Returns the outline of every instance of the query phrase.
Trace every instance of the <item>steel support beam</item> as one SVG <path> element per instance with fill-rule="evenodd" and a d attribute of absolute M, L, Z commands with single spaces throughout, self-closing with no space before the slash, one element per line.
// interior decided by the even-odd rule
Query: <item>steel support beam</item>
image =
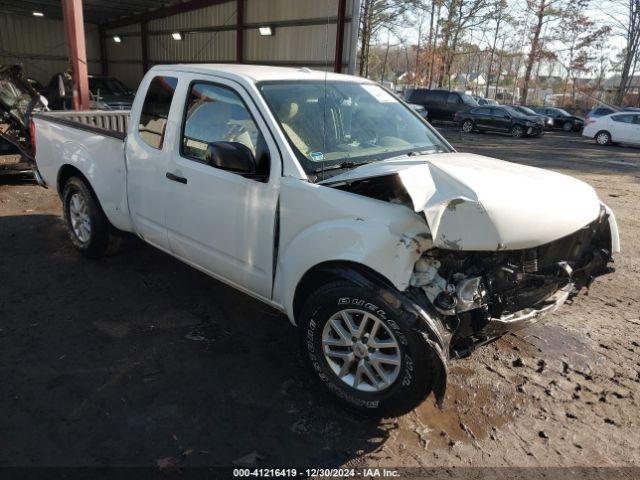
<path fill-rule="evenodd" d="M 344 44 L 344 40 L 346 16 L 346 8 L 347 0 L 339 0 L 336 30 L 336 44 L 335 49 L 334 72 L 341 73 L 342 71 Z"/>
<path fill-rule="evenodd" d="M 149 70 L 149 55 L 148 48 L 149 42 L 148 25 L 147 21 L 140 22 L 141 40 L 141 48 L 142 58 L 143 74 Z"/>
<path fill-rule="evenodd" d="M 63 16 L 73 82 L 73 102 L 75 110 L 85 110 L 89 108 L 89 93 L 85 38 L 82 5 L 82 0 L 62 0 L 62 4 Z"/>
<path fill-rule="evenodd" d="M 245 5 L 245 0 L 237 0 L 236 17 L 237 22 L 236 35 L 236 59 L 237 63 L 244 63 L 244 37 Z"/>

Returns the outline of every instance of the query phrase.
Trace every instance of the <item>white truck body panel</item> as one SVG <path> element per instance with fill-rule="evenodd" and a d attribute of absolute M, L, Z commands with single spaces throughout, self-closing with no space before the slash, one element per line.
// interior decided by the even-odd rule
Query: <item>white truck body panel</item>
<path fill-rule="evenodd" d="M 524 249 L 554 240 L 582 228 L 597 217 L 601 205 L 591 187 L 570 177 L 474 155 L 450 153 L 376 162 L 334 177 L 325 185 L 311 182 L 255 83 L 264 80 L 333 80 L 372 84 L 365 79 L 299 69 L 238 65 L 178 65 L 152 68 L 141 83 L 132 108 L 126 141 L 36 117 L 37 167 L 48 185 L 56 186 L 59 172 L 66 164 L 75 167 L 88 179 L 109 221 L 120 230 L 132 232 L 171 255 L 283 311 L 295 322 L 293 305 L 296 288 L 307 271 L 323 263 L 334 261 L 353 262 L 373 270 L 402 292 L 410 285 L 416 263 L 424 252 L 434 246 L 456 250 Z M 241 97 L 267 143 L 271 160 L 269 177 L 262 183 L 182 157 L 180 152 L 183 112 L 191 83 L 197 80 L 228 86 Z M 160 74 L 178 78 L 160 151 L 147 145 L 136 131 L 146 91 L 152 78 Z M 412 201 L 414 209 L 334 188 L 327 185 L 397 173 Z M 609 208 L 613 248 L 619 251 L 619 240 L 614 218 Z M 169 173 L 189 180 L 183 184 L 166 180 Z"/>
<path fill-rule="evenodd" d="M 87 178 L 100 201 L 104 212 L 115 227 L 124 231 L 132 231 L 132 225 L 129 213 L 126 188 L 127 182 L 126 167 L 124 159 L 124 144 L 122 139 L 71 127 L 63 124 L 45 120 L 43 116 L 35 116 L 33 120 L 36 126 L 36 150 L 38 169 L 46 184 L 55 188 L 61 166 L 70 165 L 76 168 Z"/>
<path fill-rule="evenodd" d="M 524 249 L 551 242 L 574 232 L 597 218 L 600 211 L 600 203 L 594 189 L 586 183 L 562 174 L 472 154 L 446 153 L 414 157 L 409 161 L 390 161 L 368 164 L 332 178 L 326 184 L 397 173 L 411 198 L 416 212 L 424 212 L 435 246 L 455 250 L 468 250 L 487 251 Z M 537 214 L 542 211 L 546 213 L 542 216 Z"/>

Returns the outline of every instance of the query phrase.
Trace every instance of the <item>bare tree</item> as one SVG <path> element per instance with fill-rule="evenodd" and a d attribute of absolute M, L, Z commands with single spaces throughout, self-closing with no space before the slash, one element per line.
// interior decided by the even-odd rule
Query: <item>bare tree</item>
<path fill-rule="evenodd" d="M 613 102 L 617 105 L 622 105 L 625 97 L 630 87 L 634 75 L 640 61 L 640 0 L 614 0 L 612 8 L 601 11 L 609 18 L 609 20 L 614 32 L 625 40 L 625 47 L 622 53 L 619 88 Z"/>
<path fill-rule="evenodd" d="M 359 76 L 368 76 L 369 72 L 369 55 L 372 42 L 378 37 L 382 30 L 387 29 L 393 31 L 403 25 L 403 16 L 410 8 L 415 7 L 415 0 L 362 0 L 360 16 L 359 34 L 361 45 L 359 56 Z"/>
<path fill-rule="evenodd" d="M 487 70 L 487 76 L 485 90 L 485 97 L 489 97 L 489 89 L 491 76 L 493 71 L 494 59 L 498 41 L 501 31 L 501 27 L 503 27 L 508 15 L 506 8 L 507 8 L 507 0 L 498 0 L 495 5 L 496 9 L 494 18 L 495 24 L 495 28 L 492 43 L 490 47 L 490 51 L 489 64 Z"/>
<path fill-rule="evenodd" d="M 567 9 L 568 2 L 578 8 L 585 8 L 588 0 L 527 0 L 527 6 L 528 10 L 534 17 L 534 22 L 531 30 L 530 41 L 530 49 L 527 58 L 520 99 L 523 104 L 527 102 L 528 91 L 534 66 L 538 62 L 546 58 L 554 58 L 554 53 L 544 48 L 545 43 L 542 34 L 545 25 L 556 20 L 565 18 Z"/>

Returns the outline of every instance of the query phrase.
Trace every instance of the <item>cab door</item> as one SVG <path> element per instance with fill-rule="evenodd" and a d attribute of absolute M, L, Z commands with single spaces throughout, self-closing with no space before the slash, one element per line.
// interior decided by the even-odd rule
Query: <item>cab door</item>
<path fill-rule="evenodd" d="M 492 106 L 491 111 L 492 123 L 496 131 L 505 132 L 510 131 L 511 127 L 511 116 L 506 110 Z"/>
<path fill-rule="evenodd" d="M 472 111 L 476 125 L 479 130 L 493 130 L 491 111 L 490 107 L 480 107 L 472 110 Z"/>
<path fill-rule="evenodd" d="M 637 136 L 637 124 L 634 124 L 635 115 L 630 113 L 611 115 L 612 124 L 613 128 L 611 129 L 612 141 L 617 142 L 621 142 L 638 143 Z"/>
<path fill-rule="evenodd" d="M 164 182 L 166 189 L 166 223 L 171 250 L 178 257 L 237 287 L 265 298 L 270 298 L 273 275 L 274 240 L 277 228 L 276 215 L 281 167 L 278 151 L 266 125 L 252 100 L 239 85 L 229 80 L 219 79 L 207 81 L 192 77 L 183 84 L 179 101 L 183 110 L 180 122 L 175 129 L 174 146 L 168 160 Z M 221 167 L 219 155 L 214 162 L 209 149 L 219 141 L 250 152 L 257 161 L 260 175 L 249 176 Z"/>
<path fill-rule="evenodd" d="M 146 241 L 163 250 L 170 250 L 165 223 L 165 175 L 170 154 L 171 145 L 164 139 L 169 119 L 180 114 L 173 100 L 179 80 L 173 76 L 159 74 L 151 79 L 145 79 L 138 92 L 146 92 L 142 104 L 137 97 L 132 110 L 131 123 L 126 141 L 127 191 L 130 214 L 136 233 Z"/>

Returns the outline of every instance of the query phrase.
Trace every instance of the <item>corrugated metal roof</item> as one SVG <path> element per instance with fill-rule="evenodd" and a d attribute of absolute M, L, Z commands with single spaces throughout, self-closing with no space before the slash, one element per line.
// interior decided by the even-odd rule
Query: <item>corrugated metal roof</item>
<path fill-rule="evenodd" d="M 104 23 L 155 10 L 159 8 L 181 3 L 179 0 L 83 0 L 83 12 L 85 21 L 91 23 Z M 27 15 L 32 15 L 33 11 L 43 13 L 45 18 L 62 19 L 61 0 L 0 0 L 0 12 Z"/>

